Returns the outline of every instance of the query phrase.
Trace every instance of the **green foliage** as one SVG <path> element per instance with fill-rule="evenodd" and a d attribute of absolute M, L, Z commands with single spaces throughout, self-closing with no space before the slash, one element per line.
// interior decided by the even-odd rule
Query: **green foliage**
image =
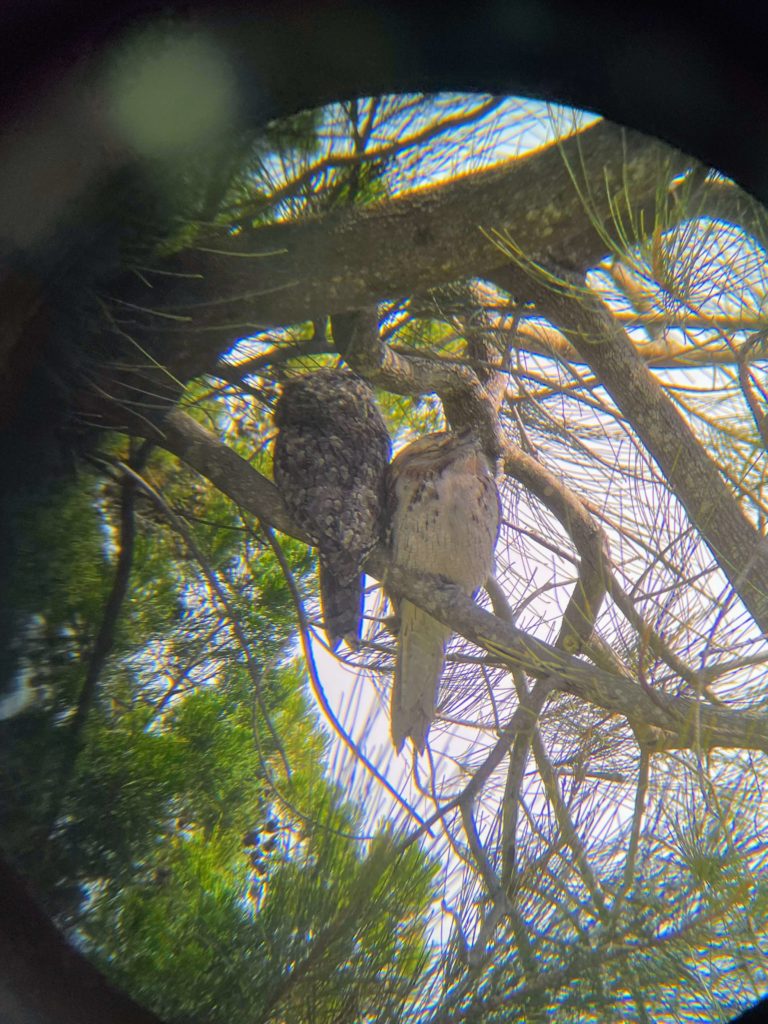
<path fill-rule="evenodd" d="M 641 751 L 613 695 L 603 710 L 576 696 L 549 700 L 528 752 L 517 733 L 510 758 L 452 813 L 445 805 L 475 775 L 519 704 L 523 673 L 512 679 L 457 641 L 440 691 L 442 739 L 416 767 L 412 797 L 434 814 L 435 847 L 444 865 L 442 917 L 433 905 L 436 869 L 416 840 L 370 824 L 380 791 L 359 785 L 360 766 L 317 713 L 298 652 L 293 594 L 260 524 L 159 449 L 140 470 L 162 502 L 135 490 L 129 586 L 110 622 L 127 488 L 115 463 L 130 461 L 140 444 L 99 436 L 98 474 L 83 469 L 23 522 L 10 590 L 17 620 L 13 658 L 34 698 L 23 715 L 0 726 L 0 834 L 7 849 L 47 895 L 51 912 L 112 979 L 178 1024 L 253 1021 L 592 1021 L 717 1019 L 756 997 L 765 981 L 766 885 L 764 763 L 745 750 L 712 750 L 700 742 Z M 560 486 L 607 531 L 616 587 L 582 656 L 610 666 L 671 703 L 684 691 L 729 707 L 759 706 L 765 653 L 710 556 L 696 535 L 704 519 L 685 514 L 673 481 L 653 470 L 654 443 L 640 443 L 639 414 L 618 413 L 586 363 L 572 360 L 567 327 L 546 305 L 470 280 L 398 295 L 382 305 L 381 340 L 405 360 L 442 361 L 483 383 L 506 347 L 500 428 L 554 475 L 546 500 L 510 470 L 496 567 L 512 620 L 543 639 L 554 640 L 565 596 L 590 563 L 562 509 Z M 174 333 L 148 328 L 116 358 L 108 345 L 139 310 L 103 305 L 110 273 L 163 271 L 163 258 L 195 245 L 231 255 L 240 268 L 252 227 L 310 215 L 316 231 L 346 223 L 336 210 L 373 203 L 539 146 L 560 131 L 531 132 L 536 107 L 479 97 L 377 97 L 339 104 L 211 143 L 150 150 L 82 200 L 75 243 L 51 247 L 49 304 L 58 311 L 51 378 L 89 383 L 93 350 L 117 367 L 157 356 Z M 756 522 L 764 520 L 762 451 L 764 247 L 745 241 L 745 228 L 684 212 L 703 180 L 696 171 L 684 187 L 659 184 L 656 218 L 634 215 L 629 187 L 613 196 L 613 224 L 597 218 L 597 182 L 586 182 L 584 213 L 610 255 L 577 289 L 559 288 L 563 304 L 597 298 L 650 364 L 664 360 L 653 374 Z M 327 320 L 272 329 L 238 342 L 226 374 L 188 385 L 181 405 L 259 470 L 271 475 L 271 407 L 282 377 L 335 362 Z M 439 398 L 378 394 L 395 445 L 446 424 Z M 382 696 L 393 640 L 383 626 L 347 659 Z M 315 554 L 297 541 L 280 541 L 301 600 L 316 599 Z M 488 225 L 506 255 L 557 290 L 559 276 Z M 159 53 L 167 43 L 163 26 L 139 44 Z M 139 51 L 128 48 L 120 59 L 129 86 Z M 547 254 L 558 260 L 556 235 L 545 230 Z"/>
<path fill-rule="evenodd" d="M 248 856 L 231 841 L 232 834 L 220 829 L 207 839 L 191 830 L 179 837 L 168 860 L 142 883 L 123 888 L 114 898 L 107 891 L 97 896 L 85 939 L 97 958 L 119 981 L 171 1019 L 212 1022 L 239 1019 L 250 1008 L 262 1020 L 336 1020 L 341 1007 L 353 1005 L 366 1020 L 395 1020 L 409 996 L 409 986 L 423 969 L 425 958 L 421 914 L 430 894 L 431 873 L 417 852 L 397 860 L 385 841 L 362 858 L 347 835 L 334 830 L 349 823 L 349 815 L 332 802 L 314 828 L 302 828 L 287 820 L 262 822 L 261 839 L 254 828 L 244 839 L 257 845 Z"/>
<path fill-rule="evenodd" d="M 185 521 L 221 591 L 216 591 L 187 545 L 144 494 L 137 491 L 129 589 L 119 611 L 112 647 L 81 734 L 74 734 L 77 710 L 124 540 L 120 533 L 121 488 L 89 473 L 28 525 L 26 547 L 32 572 L 19 577 L 16 594 L 33 624 L 22 653 L 32 679 L 45 681 L 44 696 L 9 726 L 0 757 L 0 823 L 5 851 L 21 862 L 47 896 L 50 909 L 109 976 L 170 1020 L 212 1023 L 238 1019 L 332 1021 L 353 1011 L 373 1020 L 397 1020 L 428 960 L 424 935 L 435 872 L 415 846 L 401 856 L 385 833 L 367 844 L 359 841 L 360 812 L 326 776 L 327 739 L 306 699 L 304 671 L 293 657 L 295 610 L 282 570 L 258 529 L 219 494 L 178 469 L 168 455 L 155 454 L 143 474 Z M 282 548 L 300 592 L 308 593 L 315 560 L 304 545 L 287 540 Z M 248 653 L 241 647 L 231 614 L 248 640 Z M 108 444 L 104 452 L 121 458 L 121 444 Z"/>
<path fill-rule="evenodd" d="M 104 600 L 108 583 L 104 570 L 107 559 L 99 521 L 94 509 L 94 479 L 86 473 L 81 486 L 69 484 L 60 486 L 49 493 L 31 514 L 25 509 L 28 519 L 15 555 L 10 582 L 17 612 L 28 615 L 37 614 L 46 619 L 74 628 L 77 623 L 95 618 Z M 73 574 L 70 567 L 77 564 L 78 572 Z"/>

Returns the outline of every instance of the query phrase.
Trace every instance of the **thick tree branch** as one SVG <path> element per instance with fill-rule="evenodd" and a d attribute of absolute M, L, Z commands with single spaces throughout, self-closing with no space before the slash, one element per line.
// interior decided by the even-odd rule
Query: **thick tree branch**
<path fill-rule="evenodd" d="M 173 256 L 155 273 L 127 277 L 113 288 L 115 319 L 130 336 L 162 342 L 162 356 L 180 377 L 194 376 L 209 369 L 216 357 L 238 338 L 271 325 L 297 323 L 331 313 L 350 310 L 468 276 L 482 275 L 505 262 L 486 231 L 511 231 L 518 246 L 538 260 L 556 255 L 568 265 L 585 268 L 597 262 L 606 252 L 605 233 L 619 209 L 630 210 L 636 222 L 642 212 L 654 209 L 659 182 L 686 170 L 692 161 L 661 143 L 603 121 L 575 135 L 497 168 L 381 203 L 265 227 L 232 237 L 223 232 Z"/>
<path fill-rule="evenodd" d="M 231 499 L 269 525 L 306 543 L 310 543 L 309 537 L 291 519 L 273 483 L 254 470 L 247 462 L 187 414 L 175 409 L 164 418 L 159 434 L 152 432 L 158 443 L 209 480 Z"/>
<path fill-rule="evenodd" d="M 674 734 L 679 745 L 688 747 L 697 743 L 706 749 L 716 746 L 768 750 L 768 719 L 761 713 L 709 707 L 686 697 L 652 699 L 639 684 L 578 660 L 533 637 L 479 607 L 457 587 L 438 578 L 416 575 L 390 565 L 385 549 L 378 548 L 369 558 L 365 569 L 377 579 L 386 580 L 387 590 L 416 604 L 461 635 L 499 657 L 506 665 L 522 668 L 534 677 L 550 679 L 557 688 L 632 720 L 642 721 Z M 205 476 L 224 493 L 265 522 L 299 539 L 307 540 L 300 529 L 290 520 L 274 485 L 185 414 L 175 410 L 167 419 L 163 445 Z"/>
<path fill-rule="evenodd" d="M 503 442 L 499 426 L 497 404 L 494 396 L 470 367 L 440 359 L 397 353 L 380 339 L 376 307 L 370 307 L 358 312 L 333 316 L 332 321 L 334 336 L 339 350 L 349 364 L 372 383 L 392 393 L 417 395 L 434 393 L 440 396 L 448 423 L 455 430 L 473 426 L 480 432 L 488 452 L 494 459 L 501 453 Z"/>
<path fill-rule="evenodd" d="M 586 288 L 582 276 L 558 271 L 563 280 L 562 286 L 554 286 L 533 270 L 526 274 L 521 268 L 511 267 L 493 275 L 498 284 L 516 292 L 522 286 L 587 361 L 660 468 L 689 517 L 711 549 L 727 578 L 763 632 L 768 632 L 768 540 L 762 537 L 737 503 L 712 460 L 635 349 L 631 341 L 600 298 Z"/>
<path fill-rule="evenodd" d="M 378 578 L 386 576 L 387 589 L 410 600 L 471 641 L 495 654 L 512 667 L 521 667 L 537 678 L 550 677 L 557 688 L 610 711 L 656 726 L 674 734 L 681 746 L 692 746 L 697 740 L 705 750 L 715 746 L 768 750 L 768 721 L 762 713 L 708 707 L 693 699 L 677 697 L 653 700 L 642 687 L 626 678 L 598 669 L 565 654 L 522 631 L 503 623 L 495 616 L 480 608 L 457 588 L 436 578 L 421 577 L 387 566 L 385 557 L 377 554 L 365 568 Z M 697 718 L 700 723 L 700 734 L 696 736 Z"/>
<path fill-rule="evenodd" d="M 522 450 L 508 443 L 504 447 L 504 469 L 507 475 L 518 480 L 554 514 L 571 537 L 580 555 L 579 578 L 565 613 L 557 646 L 570 653 L 579 652 L 591 634 L 606 592 L 611 573 L 610 554 L 605 534 L 576 495 L 547 469 Z"/>

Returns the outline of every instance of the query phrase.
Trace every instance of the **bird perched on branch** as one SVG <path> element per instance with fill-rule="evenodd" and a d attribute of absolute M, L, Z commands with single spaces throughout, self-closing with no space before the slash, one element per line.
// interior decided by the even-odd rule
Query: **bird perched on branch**
<path fill-rule="evenodd" d="M 360 637 L 364 595 L 363 590 L 362 562 L 381 537 L 386 471 L 392 447 L 387 428 L 375 402 L 372 389 L 360 377 L 343 370 L 325 369 L 286 381 L 273 418 L 278 431 L 274 449 L 274 480 L 292 517 L 300 524 L 318 549 L 321 598 L 325 630 L 334 651 L 345 637 L 351 644 Z"/>
<path fill-rule="evenodd" d="M 442 432 L 429 434 L 414 441 L 397 455 L 390 468 L 388 487 L 388 512 L 393 564 L 442 576 L 472 594 L 492 573 L 494 548 L 498 537 L 500 510 L 493 466 L 475 432 L 467 431 L 460 434 Z M 421 753 L 424 749 L 428 731 L 435 714 L 438 688 L 451 630 L 405 599 L 399 606 L 399 640 L 391 706 L 391 736 L 398 753 L 409 736 Z"/>

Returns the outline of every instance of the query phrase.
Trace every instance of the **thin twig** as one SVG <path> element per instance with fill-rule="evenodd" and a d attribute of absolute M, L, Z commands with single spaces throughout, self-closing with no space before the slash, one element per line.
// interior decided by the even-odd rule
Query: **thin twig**
<path fill-rule="evenodd" d="M 260 709 L 282 761 L 288 778 L 291 776 L 290 764 L 265 703 L 262 688 L 262 674 L 255 663 L 250 650 L 250 646 L 236 611 L 220 583 L 214 571 L 201 551 L 183 520 L 175 514 L 162 496 L 142 477 L 122 462 L 117 462 L 118 467 L 127 475 L 133 478 L 155 503 L 167 518 L 169 522 L 184 540 L 190 552 L 197 562 L 213 593 L 223 608 L 231 625 L 245 659 L 247 669 Z M 260 750 L 260 756 L 266 772 L 266 761 Z"/>
<path fill-rule="evenodd" d="M 310 638 L 308 623 L 302 600 L 291 571 L 284 554 L 271 529 L 262 522 L 261 528 L 279 563 L 293 600 L 297 616 L 302 647 L 312 690 L 327 720 L 341 740 L 372 776 L 412 818 L 428 831 L 428 827 L 421 817 L 396 790 L 382 774 L 347 733 L 336 716 L 327 699 L 318 675 Z"/>

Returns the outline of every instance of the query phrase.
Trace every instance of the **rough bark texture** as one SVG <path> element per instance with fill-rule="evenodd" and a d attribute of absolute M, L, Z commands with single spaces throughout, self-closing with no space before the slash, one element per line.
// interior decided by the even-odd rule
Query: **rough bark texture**
<path fill-rule="evenodd" d="M 229 236 L 225 233 L 197 240 L 197 245 L 135 272 L 98 281 L 100 295 L 106 302 L 106 319 L 94 332 L 102 361 L 108 347 L 123 354 L 124 369 L 104 367 L 96 394 L 83 387 L 75 400 L 88 415 L 105 426 L 126 425 L 131 402 L 160 407 L 172 404 L 179 392 L 175 383 L 214 369 L 220 355 L 242 336 L 276 324 L 289 324 L 350 310 L 472 275 L 489 275 L 507 260 L 488 232 L 504 233 L 531 259 L 584 270 L 603 258 L 614 215 L 635 224 L 652 224 L 659 183 L 690 168 L 691 160 L 658 142 L 603 121 L 573 136 L 506 165 L 380 204 L 344 210 Z M 34 359 L 46 359 L 46 345 L 59 329 L 54 307 L 63 297 L 36 278 L 36 287 L 16 287 L 13 268 L 0 281 L 10 291 L 0 347 L 14 373 L 8 379 L 8 401 L 19 395 Z M 760 236 L 763 222 L 756 204 L 734 187 L 707 187 L 696 194 L 695 210 L 733 211 Z M 148 365 L 136 345 L 152 353 L 160 366 Z M 68 253 L 67 266 L 78 257 Z"/>
<path fill-rule="evenodd" d="M 238 337 L 269 327 L 351 310 L 388 297 L 396 297 L 469 275 L 483 275 L 506 261 L 487 231 L 511 232 L 518 247 L 537 260 L 556 257 L 569 266 L 591 265 L 605 253 L 605 243 L 598 226 L 611 223 L 612 207 L 631 205 L 635 217 L 654 206 L 660 177 L 683 172 L 691 163 L 690 159 L 653 140 L 603 121 L 561 142 L 498 168 L 386 202 L 243 232 L 236 237 L 214 234 L 162 264 L 162 278 L 150 271 L 143 282 L 134 274 L 115 284 L 113 313 L 126 331 L 139 337 L 150 335 L 161 344 L 176 374 L 188 377 L 210 367 L 214 358 Z"/>

